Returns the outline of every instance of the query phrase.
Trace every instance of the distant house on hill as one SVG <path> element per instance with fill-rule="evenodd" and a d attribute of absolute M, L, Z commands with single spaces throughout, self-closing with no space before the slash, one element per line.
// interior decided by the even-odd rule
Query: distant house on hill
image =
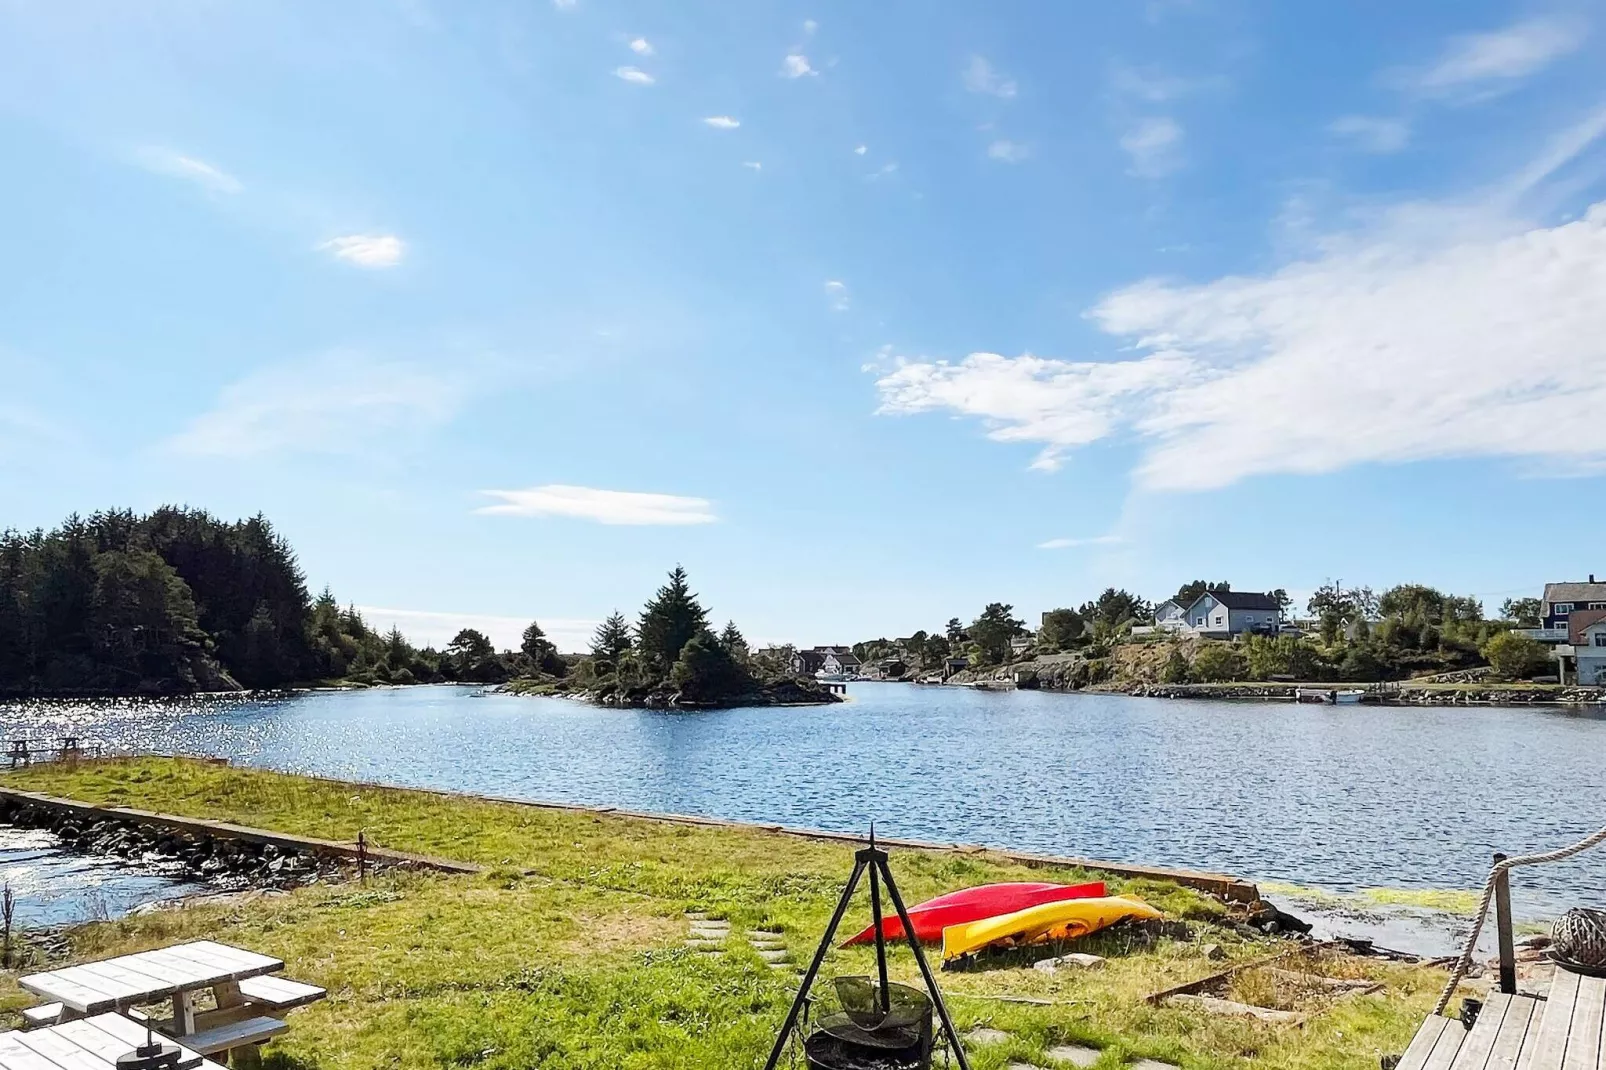
<path fill-rule="evenodd" d="M 812 676 L 821 669 L 826 655 L 814 650 L 801 650 L 795 652 L 792 657 L 791 670 L 794 675 L 801 676 Z"/>
<path fill-rule="evenodd" d="M 850 676 L 858 674 L 861 665 L 860 659 L 849 652 L 832 652 L 824 655 L 821 671 L 827 675 L 835 675 Z"/>
<path fill-rule="evenodd" d="M 1175 632 L 1188 628 L 1187 608 L 1173 600 L 1168 600 L 1155 607 L 1153 624 L 1150 630 L 1155 631 Z"/>
<path fill-rule="evenodd" d="M 1035 636 L 1028 634 L 1016 636 L 1010 639 L 1010 651 L 1012 656 L 1019 657 L 1031 649 L 1035 641 Z"/>
<path fill-rule="evenodd" d="M 1558 633 L 1554 636 L 1540 636 L 1557 641 L 1563 637 L 1568 629 L 1572 614 L 1583 611 L 1596 610 L 1606 610 L 1606 583 L 1598 583 L 1592 573 L 1586 582 L 1558 582 L 1545 585 L 1541 602 L 1541 630 Z"/>
<path fill-rule="evenodd" d="M 1279 630 L 1282 614 L 1281 604 L 1269 594 L 1251 592 L 1211 591 L 1199 596 L 1185 611 L 1187 633 L 1210 638 L 1229 638 L 1246 633 L 1274 634 Z"/>

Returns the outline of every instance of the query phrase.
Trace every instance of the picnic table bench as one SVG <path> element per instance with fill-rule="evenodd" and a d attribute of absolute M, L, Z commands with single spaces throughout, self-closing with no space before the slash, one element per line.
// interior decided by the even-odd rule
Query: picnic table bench
<path fill-rule="evenodd" d="M 30 1031 L 16 1031 L 0 1034 L 0 1070 L 115 1070 L 116 1060 L 145 1042 L 147 1033 L 143 1026 L 117 1013 L 105 1013 Z M 221 1064 L 206 1059 L 203 1053 L 181 1042 L 179 1070 L 223 1070 Z"/>
<path fill-rule="evenodd" d="M 325 998 L 324 988 L 272 975 L 285 966 L 279 959 L 212 941 L 198 941 L 20 977 L 19 986 L 53 1002 L 24 1011 L 25 1024 L 31 1027 L 55 1025 L 168 1000 L 172 1003 L 171 1017 L 157 1025 L 158 1030 L 203 1056 L 253 1047 L 286 1031 L 284 1016 L 288 1010 Z M 196 1011 L 196 995 L 210 989 L 216 1009 Z"/>

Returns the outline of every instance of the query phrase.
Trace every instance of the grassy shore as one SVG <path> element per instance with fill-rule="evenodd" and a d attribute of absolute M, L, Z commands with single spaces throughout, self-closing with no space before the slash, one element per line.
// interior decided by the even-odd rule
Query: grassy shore
<path fill-rule="evenodd" d="M 797 985 L 796 974 L 769 968 L 741 938 L 749 927 L 779 929 L 795 962 L 807 961 L 852 865 L 851 847 L 756 830 L 692 826 L 357 786 L 177 760 L 145 759 L 37 767 L 0 775 L 3 784 L 96 803 L 123 805 L 340 840 L 365 832 L 374 845 L 480 863 L 490 868 L 478 877 L 389 874 L 355 884 L 325 886 L 84 926 L 72 933 L 73 955 L 89 959 L 205 936 L 283 957 L 287 975 L 326 986 L 331 998 L 292 1015 L 289 1034 L 268 1047 L 267 1065 L 304 1070 L 437 1067 L 563 1070 L 759 1068 Z M 1050 1067 L 1043 1050 L 1070 1041 L 1102 1048 L 1101 1070 L 1149 1056 L 1191 1068 L 1375 1068 L 1381 1053 L 1401 1051 L 1444 977 L 1439 971 L 1362 959 L 1327 961 L 1322 970 L 1381 981 L 1384 992 L 1331 1003 L 1300 1026 L 1266 1024 L 1143 1002 L 1145 993 L 1210 974 L 1225 964 L 1206 957 L 1205 945 L 1218 944 L 1230 962 L 1263 956 L 1285 945 L 1219 926 L 1225 908 L 1200 893 L 1169 883 L 1110 879 L 1113 892 L 1140 896 L 1190 925 L 1193 935 L 1148 946 L 1099 933 L 1080 944 L 1111 959 L 1100 972 L 1044 974 L 1016 955 L 940 978 L 961 1029 L 985 1025 L 1007 1032 L 1007 1041 L 972 1051 L 975 1070 L 998 1070 L 1017 1061 Z M 900 850 L 891 863 L 909 902 L 967 885 L 999 880 L 1085 880 L 1087 872 L 1015 866 L 985 854 Z M 689 909 L 729 919 L 733 933 L 724 953 L 706 956 L 684 947 Z M 826 975 L 873 970 L 869 949 L 833 952 Z M 13 1011 L 30 1002 L 7 973 L 0 982 L 0 1010 Z M 893 959 L 898 977 L 914 979 L 914 963 L 906 951 Z M 861 897 L 845 925 L 863 926 L 869 913 Z M 999 996 L 1055 1001 L 1048 1006 L 1001 1001 Z"/>

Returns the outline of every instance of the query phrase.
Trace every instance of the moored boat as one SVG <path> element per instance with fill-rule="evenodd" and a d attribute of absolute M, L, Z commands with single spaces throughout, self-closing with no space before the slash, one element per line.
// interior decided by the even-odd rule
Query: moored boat
<path fill-rule="evenodd" d="M 947 927 L 942 935 L 944 961 L 992 946 L 1011 947 L 1078 938 L 1129 918 L 1150 919 L 1162 917 L 1161 912 L 1140 900 L 1124 897 L 1105 897 L 1070 900 L 1040 905 L 1010 914 Z"/>
<path fill-rule="evenodd" d="M 1012 913 L 1035 906 L 1076 899 L 1102 898 L 1107 894 L 1104 882 L 1069 885 L 1032 882 L 1011 882 L 978 886 L 946 894 L 911 907 L 908 912 L 918 940 L 933 943 L 942 939 L 945 927 Z M 888 940 L 903 939 L 904 929 L 901 921 L 895 914 L 882 919 L 883 936 Z M 866 944 L 874 940 L 874 927 L 870 926 L 844 942 L 843 946 Z"/>

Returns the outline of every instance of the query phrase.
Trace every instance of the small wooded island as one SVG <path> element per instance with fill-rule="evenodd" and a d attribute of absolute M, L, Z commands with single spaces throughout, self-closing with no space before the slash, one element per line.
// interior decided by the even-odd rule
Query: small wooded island
<path fill-rule="evenodd" d="M 292 548 L 264 516 L 226 523 L 201 510 L 165 506 L 145 515 L 118 509 L 70 517 L 54 530 L 0 532 L 0 696 L 162 695 L 315 686 L 364 686 L 460 682 L 502 684 L 523 693 L 562 694 L 609 705 L 702 708 L 725 706 L 827 703 L 840 700 L 812 680 L 791 678 L 788 666 L 751 655 L 734 622 L 716 636 L 679 567 L 643 610 L 634 631 L 619 612 L 598 627 L 589 655 L 559 653 L 536 621 L 525 629 L 519 650 L 497 651 L 489 638 L 475 629 L 462 629 L 444 650 L 414 647 L 397 629 L 376 633 L 353 606 L 342 607 L 328 588 L 313 599 Z"/>

